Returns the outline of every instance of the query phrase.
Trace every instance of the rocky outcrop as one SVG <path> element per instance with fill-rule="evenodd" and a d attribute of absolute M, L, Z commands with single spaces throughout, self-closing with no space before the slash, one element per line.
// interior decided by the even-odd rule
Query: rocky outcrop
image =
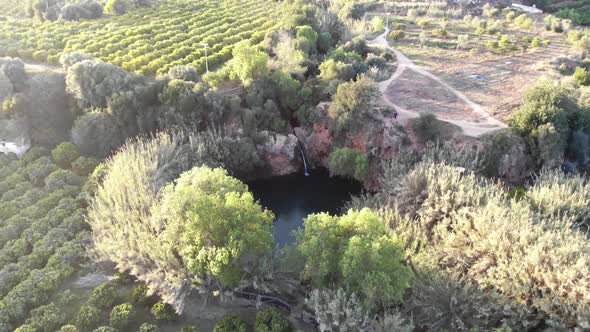
<path fill-rule="evenodd" d="M 302 167 L 302 162 L 299 147 L 299 142 L 296 136 L 292 134 L 287 135 L 283 134 L 274 133 L 267 131 L 260 132 L 261 139 L 264 143 L 257 145 L 257 151 L 263 161 L 267 164 L 271 171 L 271 176 L 279 176 L 292 174 L 301 171 Z"/>
<path fill-rule="evenodd" d="M 361 151 L 369 157 L 369 174 L 363 186 L 368 189 L 375 189 L 379 184 L 379 175 L 381 171 L 381 162 L 392 158 L 404 144 L 408 144 L 409 140 L 405 131 L 394 119 L 385 117 L 381 109 L 375 109 L 370 116 L 360 121 L 340 137 L 335 137 L 330 130 L 327 110 L 330 103 L 320 103 L 316 109 L 315 122 L 309 126 L 295 129 L 296 134 L 304 145 L 309 164 L 315 167 L 328 167 L 330 152 L 337 147 L 347 147 Z"/>

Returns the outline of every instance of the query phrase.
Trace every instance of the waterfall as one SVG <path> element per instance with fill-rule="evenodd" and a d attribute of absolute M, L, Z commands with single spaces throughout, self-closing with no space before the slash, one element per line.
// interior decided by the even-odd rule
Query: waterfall
<path fill-rule="evenodd" d="M 299 147 L 300 151 L 304 166 L 304 174 L 305 176 L 309 176 L 306 159 L 302 143 L 299 140 Z"/>

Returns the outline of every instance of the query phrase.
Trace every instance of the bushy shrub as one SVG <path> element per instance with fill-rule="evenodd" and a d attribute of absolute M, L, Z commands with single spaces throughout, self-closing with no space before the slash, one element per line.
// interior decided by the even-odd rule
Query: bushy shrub
<path fill-rule="evenodd" d="M 51 153 L 54 161 L 57 165 L 63 168 L 70 168 L 71 164 L 80 156 L 79 148 L 74 144 L 70 142 L 65 142 L 60 144 L 54 149 L 53 149 Z"/>
<path fill-rule="evenodd" d="M 175 320 L 178 316 L 175 311 L 169 304 L 161 302 L 157 302 L 151 307 L 150 311 L 151 313 L 157 321 L 170 321 Z"/>
<path fill-rule="evenodd" d="M 134 321 L 136 313 L 134 308 L 132 304 L 128 303 L 124 303 L 113 307 L 110 316 L 109 321 L 109 325 L 117 329 L 124 329 Z"/>
<path fill-rule="evenodd" d="M 385 28 L 385 22 L 383 18 L 379 16 L 377 16 L 372 19 L 371 24 L 373 28 L 374 31 L 382 32 Z"/>
<path fill-rule="evenodd" d="M 288 332 L 292 331 L 289 321 L 275 308 L 269 308 L 258 311 L 256 315 L 256 319 L 255 330 L 258 332 Z"/>
<path fill-rule="evenodd" d="M 118 296 L 116 288 L 110 283 L 105 283 L 95 288 L 92 292 L 89 300 L 89 304 L 97 308 L 102 309 L 106 309 L 112 306 L 116 300 Z"/>
<path fill-rule="evenodd" d="M 213 332 L 247 332 L 247 326 L 240 318 L 240 317 L 235 314 L 226 314 L 221 320 L 216 323 L 214 327 Z"/>
<path fill-rule="evenodd" d="M 196 327 L 192 325 L 187 325 L 189 326 L 184 326 L 181 330 L 181 332 L 199 332 L 199 329 Z"/>
<path fill-rule="evenodd" d="M 85 330 L 91 330 L 99 325 L 101 317 L 101 311 L 97 308 L 91 305 L 85 305 L 81 307 L 76 319 L 76 325 L 80 327 Z"/>
<path fill-rule="evenodd" d="M 440 125 L 440 121 L 436 119 L 435 115 L 431 113 L 420 113 L 420 116 L 412 122 L 412 127 L 419 139 L 423 142 L 435 141 L 441 138 L 442 134 L 442 129 Z"/>
<path fill-rule="evenodd" d="M 74 325 L 65 325 L 61 327 L 57 332 L 79 332 L 78 328 Z"/>
<path fill-rule="evenodd" d="M 405 32 L 402 30 L 394 30 L 390 32 L 389 37 L 390 38 L 393 40 L 399 40 L 405 38 Z"/>
<path fill-rule="evenodd" d="M 179 80 L 195 82 L 195 83 L 199 81 L 199 76 L 195 67 L 185 66 L 180 65 L 178 66 L 171 67 L 168 73 L 171 79 L 177 79 Z"/>
<path fill-rule="evenodd" d="M 590 83 L 590 76 L 585 67 L 576 67 L 576 68 L 573 74 L 573 78 L 581 85 L 589 85 Z"/>
<path fill-rule="evenodd" d="M 347 148 L 338 148 L 331 152 L 329 158 L 329 168 L 331 176 L 338 175 L 336 176 L 350 177 L 360 181 L 364 180 L 368 174 L 368 160 L 367 156 L 358 150 Z"/>
<path fill-rule="evenodd" d="M 340 288 L 337 290 L 325 289 L 316 289 L 312 290 L 309 296 L 306 300 L 306 304 L 314 311 L 315 319 L 318 322 L 320 331 L 338 331 L 343 325 L 353 331 L 364 331 L 369 329 L 369 321 L 367 312 L 354 294 L 350 295 Z"/>
<path fill-rule="evenodd" d="M 512 303 L 526 305 L 565 321 L 583 316 L 590 301 L 590 281 L 583 277 L 589 272 L 589 257 L 585 253 L 590 247 L 590 243 L 585 235 L 572 228 L 573 220 L 570 215 L 559 213 L 560 205 L 549 204 L 549 213 L 539 211 L 526 199 L 510 197 L 504 187 L 470 173 L 460 172 L 454 167 L 439 163 L 424 162 L 402 172 L 383 194 L 393 201 L 397 210 L 391 210 L 382 214 L 397 235 L 420 245 L 412 248 L 412 260 L 416 268 L 430 270 L 435 266 L 437 270 L 459 277 L 461 281 L 472 282 L 485 289 L 495 289 L 506 299 L 510 299 Z M 577 291 L 571 292 L 567 285 L 574 285 Z M 385 174 L 396 171 L 386 169 Z M 394 204 L 384 203 L 393 209 Z"/>

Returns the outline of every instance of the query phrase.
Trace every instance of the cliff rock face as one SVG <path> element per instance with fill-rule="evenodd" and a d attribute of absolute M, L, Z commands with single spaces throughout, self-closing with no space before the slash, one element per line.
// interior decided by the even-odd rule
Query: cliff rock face
<path fill-rule="evenodd" d="M 299 142 L 296 136 L 292 134 L 287 135 L 274 133 L 267 131 L 260 132 L 262 140 L 265 143 L 257 145 L 257 150 L 262 159 L 266 162 L 270 169 L 272 176 L 280 176 L 300 172 L 303 165 L 301 158 L 301 154 L 299 146 Z"/>
<path fill-rule="evenodd" d="M 369 159 L 369 174 L 363 186 L 368 189 L 374 189 L 378 186 L 382 160 L 391 159 L 403 144 L 410 143 L 403 128 L 395 120 L 383 116 L 381 110 L 375 110 L 370 117 L 365 118 L 339 137 L 334 137 L 329 128 L 329 119 L 327 113 L 329 103 L 322 103 L 316 108 L 315 121 L 311 126 L 296 128 L 295 133 L 304 145 L 308 163 L 314 167 L 328 167 L 330 151 L 338 147 L 346 147 L 355 149 L 367 155 Z"/>

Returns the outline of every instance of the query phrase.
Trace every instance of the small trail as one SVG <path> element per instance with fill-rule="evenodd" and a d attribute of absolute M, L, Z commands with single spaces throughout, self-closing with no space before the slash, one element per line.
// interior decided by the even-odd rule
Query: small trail
<path fill-rule="evenodd" d="M 422 67 L 415 64 L 399 50 L 395 49 L 388 44 L 386 37 L 389 32 L 389 28 L 386 28 L 384 33 L 377 37 L 369 46 L 374 46 L 383 47 L 392 51 L 396 55 L 397 63 L 397 69 L 389 79 L 378 83 L 379 89 L 383 96 L 383 100 L 397 111 L 399 120 L 405 120 L 418 117 L 419 113 L 415 111 L 404 109 L 396 105 L 387 97 L 386 90 L 396 80 L 407 70 L 411 70 L 435 81 L 454 94 L 460 99 L 472 108 L 473 112 L 482 117 L 485 121 L 477 122 L 458 120 L 452 120 L 438 119 L 458 126 L 463 130 L 464 135 L 469 136 L 477 137 L 483 134 L 508 127 L 507 125 L 491 117 L 481 106 L 470 99 L 461 92 L 455 89 L 439 77 L 431 73 Z"/>

